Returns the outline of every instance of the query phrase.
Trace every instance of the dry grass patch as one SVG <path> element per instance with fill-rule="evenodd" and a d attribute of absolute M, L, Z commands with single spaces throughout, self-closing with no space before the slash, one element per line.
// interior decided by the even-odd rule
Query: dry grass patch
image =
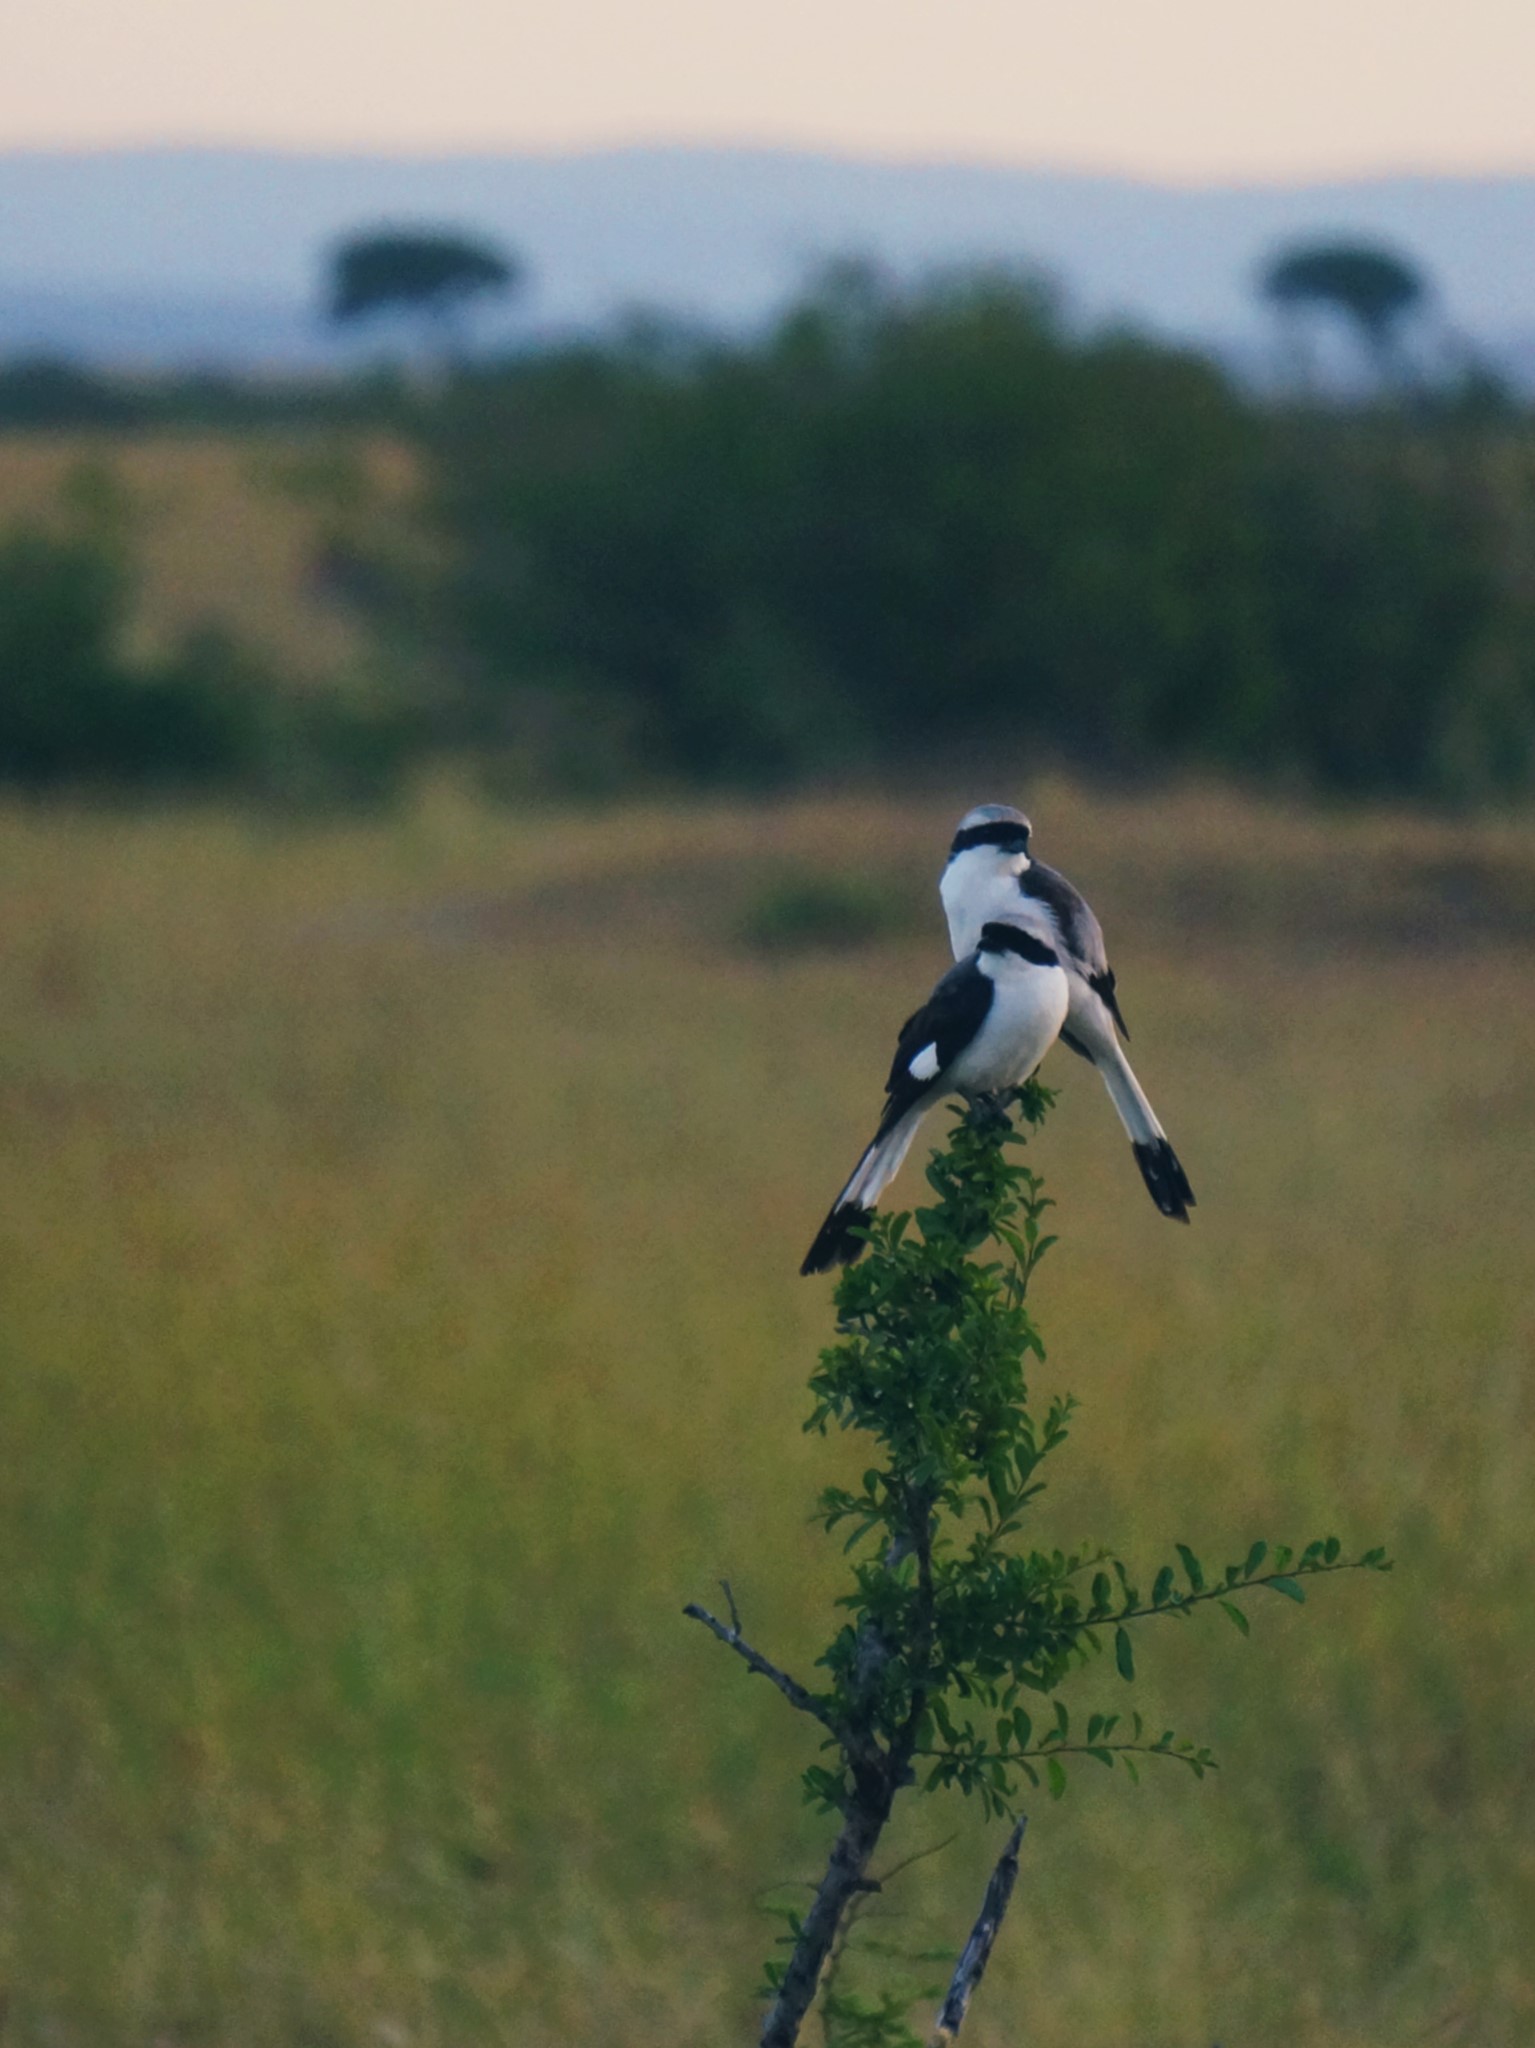
<path fill-rule="evenodd" d="M 383 438 L 291 433 L 102 434 L 63 432 L 0 435 L 0 530 L 21 523 L 102 522 L 125 538 L 140 585 L 131 652 L 149 659 L 164 659 L 190 634 L 214 625 L 259 653 L 286 680 L 336 679 L 367 665 L 373 655 L 360 617 L 325 574 L 329 546 L 338 536 L 401 532 L 416 480 L 407 451 Z"/>

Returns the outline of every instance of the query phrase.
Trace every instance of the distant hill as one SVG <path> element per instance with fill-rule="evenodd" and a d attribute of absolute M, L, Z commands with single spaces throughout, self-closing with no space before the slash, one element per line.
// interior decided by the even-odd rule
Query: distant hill
<path fill-rule="evenodd" d="M 1280 240 L 1337 231 L 1383 238 L 1420 262 L 1440 287 L 1443 322 L 1509 363 L 1535 361 L 1535 178 L 1416 177 L 1309 187 L 1184 190 L 1110 178 L 948 163 L 913 165 L 767 150 L 637 148 L 572 155 L 407 159 L 199 149 L 0 153 L 0 354 L 45 347 L 111 362 L 292 365 L 336 355 L 313 311 L 322 250 L 342 233 L 383 219 L 446 222 L 481 230 L 518 248 L 534 272 L 521 330 L 588 326 L 639 304 L 728 325 L 764 316 L 820 257 L 851 251 L 873 253 L 903 271 L 985 258 L 1016 262 L 1053 274 L 1086 320 L 1121 318 L 1255 361 L 1267 342 L 1251 291 L 1254 266 Z"/>

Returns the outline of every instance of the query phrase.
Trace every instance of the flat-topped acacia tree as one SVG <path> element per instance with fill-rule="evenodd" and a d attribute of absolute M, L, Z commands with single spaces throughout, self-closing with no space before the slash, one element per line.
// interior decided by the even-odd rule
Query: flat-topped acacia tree
<path fill-rule="evenodd" d="M 1024 1824 L 1017 1807 L 1026 1787 L 1062 1794 L 1071 1762 L 1084 1757 L 1135 1777 L 1144 1761 L 1179 1763 L 1199 1778 L 1214 1765 L 1210 1750 L 1121 1708 L 1074 1719 L 1059 1692 L 1067 1680 L 1108 1653 L 1122 1682 L 1134 1682 L 1134 1631 L 1214 1605 L 1245 1635 L 1244 1598 L 1259 1589 L 1304 1602 L 1304 1580 L 1345 1570 L 1390 1568 L 1381 1549 L 1348 1558 L 1332 1535 L 1295 1547 L 1244 1540 L 1241 1561 L 1211 1571 L 1183 1544 L 1146 1578 L 1104 1548 L 1031 1549 L 1024 1538 L 1044 1487 L 1043 1466 L 1064 1444 L 1074 1403 L 1066 1396 L 1032 1408 L 1025 1368 L 1045 1355 L 1026 1300 L 1032 1273 L 1049 1246 L 1042 1181 L 1012 1154 L 1049 1108 L 1050 1093 L 1031 1082 L 1007 1101 L 963 1111 L 927 1170 L 933 1205 L 871 1220 L 866 1255 L 843 1272 L 836 1289 L 837 1333 L 811 1377 L 811 1431 L 857 1430 L 871 1445 L 859 1487 L 827 1487 L 817 1517 L 844 1542 L 852 1564 L 840 1625 L 818 1662 L 819 1684 L 801 1683 L 747 1641 L 727 1587 L 728 1621 L 695 1604 L 686 1609 L 819 1729 L 820 1757 L 804 1771 L 805 1792 L 838 1826 L 809 1910 L 787 1912 L 786 1955 L 767 1964 L 762 2048 L 791 2048 L 816 2002 L 829 2048 L 903 2048 L 915 2042 L 907 1993 L 850 1994 L 835 1964 L 853 1914 L 872 1888 L 870 1864 L 898 1797 L 955 1788 L 1013 1824 L 933 2031 L 935 2042 L 956 2038 L 1009 1898 Z"/>
<path fill-rule="evenodd" d="M 470 306 L 488 297 L 513 293 L 523 281 L 523 266 L 515 256 L 491 243 L 447 229 L 384 226 L 348 237 L 329 254 L 326 309 L 333 324 L 346 327 L 388 316 L 413 320 L 446 360 L 462 355 L 465 318 Z"/>

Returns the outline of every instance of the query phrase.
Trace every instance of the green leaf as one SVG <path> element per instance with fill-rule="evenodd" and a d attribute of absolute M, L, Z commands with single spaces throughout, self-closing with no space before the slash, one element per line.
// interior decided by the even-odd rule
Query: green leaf
<path fill-rule="evenodd" d="M 1154 1607 L 1162 1607 L 1171 1595 L 1174 1583 L 1174 1572 L 1170 1566 L 1165 1566 L 1158 1572 L 1153 1586 L 1152 1601 Z"/>
<path fill-rule="evenodd" d="M 1057 1800 L 1064 1795 L 1067 1784 L 1067 1776 L 1065 1770 L 1057 1757 L 1051 1756 L 1046 1763 L 1050 1795 Z"/>
<path fill-rule="evenodd" d="M 1133 1682 L 1135 1677 L 1133 1650 L 1128 1630 L 1121 1624 L 1115 1630 L 1115 1661 L 1120 1676 L 1127 1682 Z"/>
<path fill-rule="evenodd" d="M 1306 1595 L 1304 1589 L 1293 1577 L 1279 1576 L 1267 1581 L 1269 1589 L 1301 1604 L 1305 1603 Z"/>
<path fill-rule="evenodd" d="M 1257 1572 L 1264 1562 L 1268 1553 L 1267 1543 L 1260 1538 L 1251 1547 L 1241 1574 L 1249 1579 Z"/>
<path fill-rule="evenodd" d="M 1204 1578 L 1201 1563 L 1188 1546 L 1178 1542 L 1175 1546 L 1192 1589 L 1196 1593 L 1204 1590 Z"/>
<path fill-rule="evenodd" d="M 1243 1636 L 1250 1635 L 1250 1624 L 1246 1615 L 1235 1603 L 1221 1599 L 1218 1604 L 1223 1612 Z"/>

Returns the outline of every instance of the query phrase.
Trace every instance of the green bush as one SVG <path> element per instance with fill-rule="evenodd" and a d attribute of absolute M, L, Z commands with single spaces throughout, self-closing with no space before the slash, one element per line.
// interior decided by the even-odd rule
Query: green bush
<path fill-rule="evenodd" d="M 1535 614 L 1516 568 L 1530 538 L 1518 425 L 1463 414 L 1298 415 L 1260 405 L 1197 356 L 1126 335 L 1075 334 L 1039 290 L 1002 275 L 963 278 L 905 297 L 844 266 L 763 337 L 731 344 L 637 334 L 545 353 L 456 383 L 424 428 L 436 512 L 450 546 L 438 623 L 467 660 L 490 728 L 529 685 L 634 705 L 645 771 L 735 782 L 785 782 L 853 761 L 910 763 L 939 751 L 1017 760 L 1042 749 L 1112 770 L 1198 762 L 1336 788 L 1474 795 L 1528 785 L 1535 768 Z"/>
<path fill-rule="evenodd" d="M 42 428 L 79 427 L 121 429 L 143 425 L 153 410 L 144 393 L 65 359 L 39 354 L 16 358 L 0 365 L 0 426 L 33 430 Z"/>
<path fill-rule="evenodd" d="M 875 942 L 901 929 L 907 921 L 905 906 L 888 885 L 868 876 L 806 872 L 782 874 L 755 895 L 737 925 L 738 938 L 748 947 L 766 953 L 792 953 L 821 948 L 840 949 Z"/>
<path fill-rule="evenodd" d="M 0 541 L 0 782 L 41 791 L 67 786 L 111 786 L 144 790 L 240 789 L 255 795 L 300 801 L 367 800 L 389 793 L 417 738 L 413 725 L 396 713 L 327 696 L 286 694 L 245 649 L 214 630 L 192 636 L 173 659 L 155 665 L 131 663 L 122 652 L 132 583 L 115 550 L 99 541 L 21 530 Z"/>
<path fill-rule="evenodd" d="M 118 656 L 128 594 L 125 574 L 108 549 L 91 543 L 19 530 L 0 543 L 0 774 L 8 781 L 40 787 L 74 779 L 133 777 L 167 748 L 205 755 L 210 741 L 193 712 L 193 732 L 182 731 L 188 697 L 174 682 L 133 673 Z"/>

